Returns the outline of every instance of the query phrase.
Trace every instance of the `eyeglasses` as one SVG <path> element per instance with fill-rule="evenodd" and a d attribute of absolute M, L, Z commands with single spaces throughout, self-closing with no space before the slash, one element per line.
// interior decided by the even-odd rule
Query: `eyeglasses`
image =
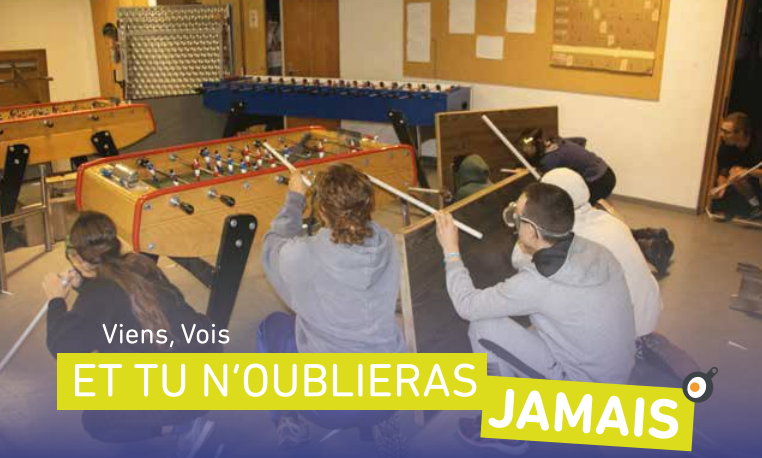
<path fill-rule="evenodd" d="M 518 213 L 517 206 L 517 202 L 512 202 L 503 210 L 503 220 L 506 226 L 517 231 L 523 221 L 529 224 L 538 229 L 538 226 L 534 222 L 529 219 L 524 217 Z"/>
<path fill-rule="evenodd" d="M 518 231 L 522 222 L 531 225 L 539 235 L 557 237 L 566 237 L 570 232 L 561 233 L 557 233 L 544 229 L 530 219 L 525 217 L 518 213 L 516 202 L 511 202 L 503 211 L 502 217 L 506 226 L 517 231 Z"/>

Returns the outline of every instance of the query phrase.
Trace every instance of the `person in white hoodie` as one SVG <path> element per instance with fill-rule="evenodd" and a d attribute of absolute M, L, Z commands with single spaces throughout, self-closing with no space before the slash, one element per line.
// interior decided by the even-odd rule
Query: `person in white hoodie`
<path fill-rule="evenodd" d="M 573 228 L 575 234 L 602 245 L 612 253 L 623 269 L 633 306 L 636 332 L 638 337 L 643 337 L 655 331 L 663 306 L 658 284 L 629 228 L 624 222 L 605 211 L 595 208 L 589 204 L 590 192 L 584 180 L 579 174 L 568 168 L 557 168 L 543 175 L 542 182 L 555 185 L 566 191 L 572 199 L 575 213 L 575 222 Z M 531 262 L 531 258 L 516 246 L 513 252 L 513 263 L 516 268 Z"/>

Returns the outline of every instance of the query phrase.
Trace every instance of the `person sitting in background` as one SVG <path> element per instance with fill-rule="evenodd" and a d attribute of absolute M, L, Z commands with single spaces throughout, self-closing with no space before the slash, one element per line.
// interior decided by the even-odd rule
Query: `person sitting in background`
<path fill-rule="evenodd" d="M 589 203 L 589 190 L 581 176 L 569 168 L 553 169 L 542 177 L 542 183 L 555 185 L 567 192 L 572 199 L 575 217 L 573 232 L 577 235 L 599 244 L 610 251 L 622 267 L 633 306 L 636 333 L 637 337 L 644 337 L 655 331 L 663 306 L 658 284 L 651 271 L 644 256 L 631 231 L 625 223 L 605 211 L 594 208 Z M 517 243 L 514 248 L 512 262 L 517 269 L 532 262 L 531 256 L 525 253 Z"/>
<path fill-rule="evenodd" d="M 748 170 L 762 163 L 762 146 L 753 131 L 750 119 L 746 114 L 739 112 L 729 114 L 723 121 L 720 130 L 722 143 L 718 152 L 717 165 L 718 170 L 717 185 L 724 188 L 715 192 L 712 196 L 713 200 L 712 207 L 713 211 L 721 212 L 729 218 L 735 215 L 743 215 L 753 219 L 762 219 L 762 209 L 759 202 L 762 197 L 762 169 L 755 170 L 742 177 Z"/>
<path fill-rule="evenodd" d="M 482 157 L 476 154 L 467 155 L 457 166 L 455 171 L 456 189 L 455 201 L 459 201 L 493 184 L 490 180 L 490 169 Z"/>
<path fill-rule="evenodd" d="M 610 383 L 626 383 L 634 365 L 635 345 L 635 330 L 632 305 L 622 269 L 611 253 L 600 245 L 572 233 L 575 218 L 572 200 L 566 192 L 556 186 L 543 183 L 533 183 L 526 187 L 516 204 L 509 205 L 504 213 L 506 223 L 516 227 L 520 248 L 532 258 L 532 262 L 522 266 L 515 275 L 496 285 L 485 289 L 476 289 L 460 255 L 458 231 L 450 214 L 436 213 L 438 240 L 443 249 L 448 293 L 459 316 L 470 322 L 468 332 L 473 352 L 487 353 L 489 376 L 532 376 L 550 379 Z M 491 446 L 517 450 L 525 449 L 527 444 L 520 441 L 496 442 L 480 437 L 480 423 L 478 419 L 460 419 L 459 432 L 465 440 L 476 446 Z M 530 319 L 533 329 L 526 329 L 512 318 L 527 315 Z"/>
<path fill-rule="evenodd" d="M 181 292 L 166 277 L 150 258 L 136 253 L 121 254 L 121 246 L 113 221 L 106 215 L 94 212 L 85 212 L 80 215 L 73 225 L 67 239 L 66 255 L 73 268 L 65 274 L 49 273 L 42 283 L 48 302 L 47 329 L 47 343 L 49 350 L 54 357 L 59 353 L 100 353 L 209 352 L 222 350 L 219 344 L 187 344 L 183 337 L 182 324 L 189 328 L 212 330 L 211 320 L 193 310 L 186 302 Z M 93 438 L 105 442 L 132 442 L 173 434 L 178 436 L 177 457 L 192 458 L 211 434 L 214 423 L 203 418 L 206 412 L 196 411 L 84 411 L 82 417 L 84 428 Z M 129 344 L 115 337 L 110 343 L 103 328 L 111 330 L 122 325 L 124 331 L 135 329 L 142 336 L 142 330 L 150 330 L 153 337 L 152 341 Z M 65 301 L 72 288 L 77 288 L 77 298 L 71 306 Z M 165 343 L 158 336 L 162 329 L 167 337 Z"/>
<path fill-rule="evenodd" d="M 576 142 L 558 137 L 546 139 L 542 129 L 538 128 L 524 130 L 521 135 L 520 145 L 522 152 L 529 162 L 543 174 L 557 168 L 569 168 L 582 176 L 590 191 L 590 203 L 594 205 L 601 199 L 605 199 L 609 197 L 616 185 L 616 177 L 613 171 L 604 160 Z"/>
<path fill-rule="evenodd" d="M 302 236 L 302 214 L 305 209 L 307 188 L 298 172 L 292 174 L 285 203 L 263 240 L 262 262 L 266 276 L 278 295 L 295 314 L 273 313 L 260 324 L 257 335 L 257 348 L 260 353 L 393 353 L 406 351 L 405 342 L 394 317 L 399 290 L 400 262 L 392 234 L 374 222 L 371 217 L 374 207 L 374 187 L 366 176 L 348 164 L 337 164 L 318 174 L 310 191 L 311 205 L 322 227 L 315 236 Z M 283 449 L 304 445 L 309 439 L 308 427 L 295 412 L 277 412 L 274 416 L 279 435 L 279 444 Z M 308 420 L 320 415 L 316 423 L 342 423 L 365 422 L 365 417 L 388 418 L 388 413 L 331 411 L 327 412 L 301 412 Z M 397 430 L 384 424 L 385 437 L 398 434 Z"/>

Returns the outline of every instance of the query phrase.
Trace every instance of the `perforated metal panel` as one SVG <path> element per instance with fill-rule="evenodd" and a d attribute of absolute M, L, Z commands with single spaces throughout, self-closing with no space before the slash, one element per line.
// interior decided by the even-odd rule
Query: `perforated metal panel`
<path fill-rule="evenodd" d="M 229 6 L 188 5 L 184 6 L 168 6 L 141 8 L 119 8 L 117 12 L 125 85 L 125 97 L 130 100 L 192 94 L 206 81 L 222 79 L 230 75 L 233 67 L 231 39 L 231 15 Z"/>

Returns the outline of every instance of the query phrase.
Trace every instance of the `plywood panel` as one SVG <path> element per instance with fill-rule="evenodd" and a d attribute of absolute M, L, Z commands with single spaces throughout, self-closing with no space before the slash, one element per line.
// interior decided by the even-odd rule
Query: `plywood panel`
<path fill-rule="evenodd" d="M 547 135 L 558 135 L 558 107 L 541 107 L 512 110 L 496 110 L 441 113 L 437 115 L 436 122 L 437 155 L 439 180 L 442 188 L 454 193 L 454 178 L 452 172 L 452 164 L 456 157 L 471 154 L 479 154 L 490 167 L 492 182 L 498 182 L 506 175 L 500 172 L 500 168 L 514 168 L 522 165 L 480 118 L 486 114 L 508 139 L 516 145 L 522 131 L 529 128 L 541 127 Z"/>
<path fill-rule="evenodd" d="M 432 11 L 432 62 L 425 64 L 404 62 L 404 75 L 410 77 L 420 77 L 566 91 L 653 100 L 659 99 L 662 74 L 669 0 L 662 1 L 654 70 L 652 75 L 634 75 L 594 70 L 554 67 L 550 65 L 553 42 L 554 1 L 538 1 L 536 32 L 532 34 L 505 33 L 504 29 L 507 2 L 503 0 L 478 0 L 477 5 L 477 34 L 501 35 L 506 40 L 503 60 L 476 59 L 476 35 L 456 35 L 448 33 L 448 0 L 430 0 Z M 405 0 L 405 5 L 417 2 L 422 0 Z"/>
<path fill-rule="evenodd" d="M 9 81 L 0 85 L 0 106 L 7 106 L 23 104 L 42 103 L 49 102 L 50 98 L 49 83 L 45 78 L 49 76 L 47 65 L 46 53 L 44 49 L 34 50 L 0 51 L 0 80 Z"/>
<path fill-rule="evenodd" d="M 432 217 L 428 217 L 402 231 L 401 237 L 404 244 L 402 251 L 408 275 L 402 278 L 402 291 L 409 291 L 410 305 L 403 305 L 405 328 L 414 325 L 417 351 L 427 353 L 471 352 L 467 334 L 468 323 L 457 316 L 446 289 L 445 272 L 442 260 L 442 251 L 436 239 L 436 227 Z M 515 274 L 511 261 L 511 253 L 516 240 L 515 234 L 506 227 L 502 220 L 502 210 L 508 203 L 517 200 L 523 189 L 534 180 L 525 173 L 506 179 L 445 209 L 453 214 L 456 219 L 482 232 L 485 236 L 481 241 L 460 232 L 460 248 L 463 259 L 477 288 L 484 288 L 492 286 Z"/>

